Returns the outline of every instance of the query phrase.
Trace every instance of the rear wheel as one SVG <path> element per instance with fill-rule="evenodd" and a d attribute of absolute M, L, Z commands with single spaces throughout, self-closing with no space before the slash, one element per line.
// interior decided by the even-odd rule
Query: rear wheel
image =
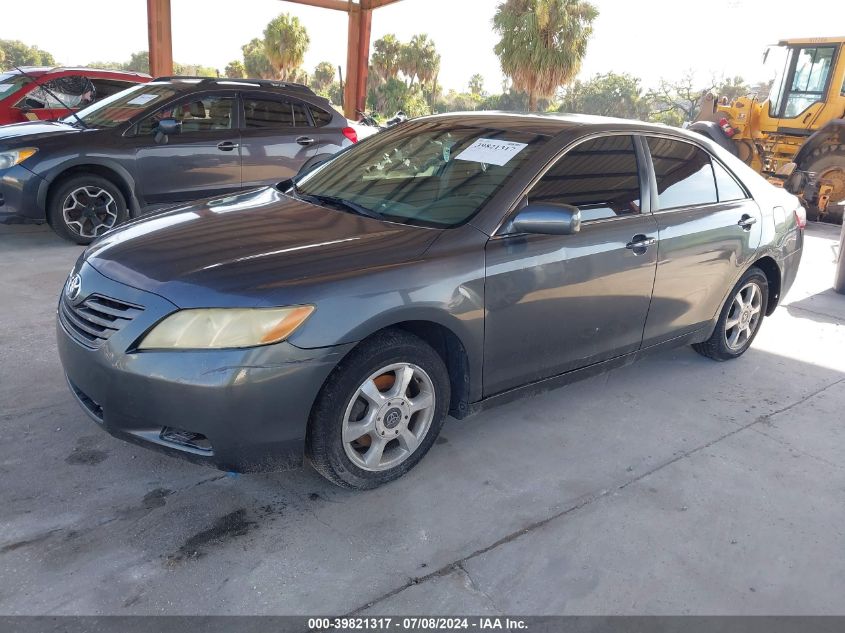
<path fill-rule="evenodd" d="M 712 359 L 721 361 L 734 359 L 742 355 L 750 346 L 759 331 L 768 303 L 768 282 L 764 272 L 753 266 L 742 277 L 730 293 L 722 309 L 714 331 L 707 341 L 692 346 L 697 352 Z"/>
<path fill-rule="evenodd" d="M 371 489 L 400 477 L 419 462 L 434 442 L 446 417 L 450 398 L 450 383 L 447 369 L 437 352 L 416 336 L 398 330 L 383 332 L 364 342 L 339 364 L 323 387 L 312 412 L 307 435 L 306 454 L 317 471 L 335 484 L 350 489 Z"/>
<path fill-rule="evenodd" d="M 48 205 L 48 216 L 53 230 L 62 237 L 78 244 L 88 244 L 127 219 L 128 215 L 125 199 L 119 188 L 110 181 L 96 174 L 79 174 L 64 181 L 50 197 Z"/>

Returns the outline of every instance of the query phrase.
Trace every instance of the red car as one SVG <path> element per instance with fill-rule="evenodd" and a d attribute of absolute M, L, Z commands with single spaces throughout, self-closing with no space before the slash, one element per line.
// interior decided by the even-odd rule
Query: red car
<path fill-rule="evenodd" d="M 81 68 L 23 67 L 22 72 L 15 70 L 0 72 L 0 125 L 37 120 L 49 120 L 61 118 L 96 101 L 121 91 L 133 85 L 150 81 L 151 77 L 143 73 Z"/>

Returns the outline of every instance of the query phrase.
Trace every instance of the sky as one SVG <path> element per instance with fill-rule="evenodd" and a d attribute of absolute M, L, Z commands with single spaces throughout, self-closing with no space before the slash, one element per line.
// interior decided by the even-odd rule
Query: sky
<path fill-rule="evenodd" d="M 786 37 L 845 36 L 845 0 L 801 0 L 799 11 L 791 0 L 591 0 L 600 11 L 579 77 L 612 71 L 625 72 L 642 78 L 645 87 L 656 86 L 661 78 L 678 78 L 691 69 L 702 82 L 712 77 L 741 75 L 751 82 L 769 79 L 760 63 L 766 46 Z M 241 58 L 240 46 L 261 34 L 266 23 L 284 10 L 298 16 L 310 33 L 311 43 L 304 65 L 309 72 L 322 60 L 345 65 L 347 14 L 278 0 L 204 0 L 172 0 L 174 59 L 182 63 L 224 68 L 229 61 Z M 96 61 L 123 61 L 134 51 L 147 49 L 146 0 L 37 0 L 37 15 L 22 9 L 20 2 L 6 0 L 0 27 L 0 39 L 18 39 L 51 52 L 62 64 L 75 65 Z M 485 90 L 501 92 L 503 77 L 493 49 L 498 37 L 492 31 L 492 18 L 500 0 L 404 0 L 374 12 L 372 41 L 390 32 L 407 41 L 415 33 L 428 33 L 442 55 L 440 82 L 446 89 L 465 90 L 470 77 L 477 72 L 485 77 Z"/>

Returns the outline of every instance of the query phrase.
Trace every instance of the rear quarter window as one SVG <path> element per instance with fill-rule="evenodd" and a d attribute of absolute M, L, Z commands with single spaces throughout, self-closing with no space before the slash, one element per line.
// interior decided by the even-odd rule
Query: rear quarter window
<path fill-rule="evenodd" d="M 333 114 L 315 106 L 311 106 L 310 109 L 312 118 L 315 126 L 320 127 L 327 125 L 331 122 L 333 118 Z"/>

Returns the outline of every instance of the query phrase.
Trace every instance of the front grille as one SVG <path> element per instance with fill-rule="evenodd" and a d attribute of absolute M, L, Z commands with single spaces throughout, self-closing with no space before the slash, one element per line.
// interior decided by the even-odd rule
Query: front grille
<path fill-rule="evenodd" d="M 67 331 L 78 341 L 84 345 L 94 348 L 101 344 L 117 331 L 143 311 L 142 307 L 99 295 L 90 296 L 80 304 L 72 305 L 63 295 L 60 305 L 59 313 L 61 322 Z"/>

